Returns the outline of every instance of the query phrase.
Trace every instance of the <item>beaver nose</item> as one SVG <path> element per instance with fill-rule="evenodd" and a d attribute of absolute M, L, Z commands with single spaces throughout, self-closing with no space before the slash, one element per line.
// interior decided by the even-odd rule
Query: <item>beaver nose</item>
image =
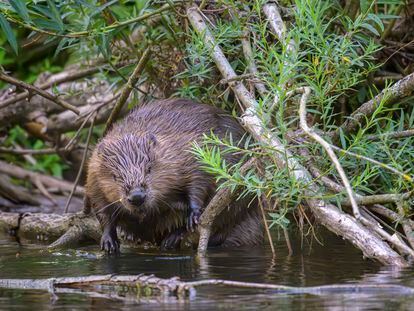
<path fill-rule="evenodd" d="M 134 204 L 132 205 L 138 206 L 142 205 L 145 199 L 145 193 L 141 190 L 138 189 L 131 191 L 128 197 L 128 199 L 129 203 Z"/>

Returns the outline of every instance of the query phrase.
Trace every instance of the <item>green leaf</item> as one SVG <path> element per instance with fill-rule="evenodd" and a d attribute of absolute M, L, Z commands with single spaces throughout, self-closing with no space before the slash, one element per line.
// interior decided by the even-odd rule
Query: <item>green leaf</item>
<path fill-rule="evenodd" d="M 52 0 L 47 0 L 48 5 L 51 10 L 52 14 L 53 13 L 54 20 L 59 26 L 59 28 L 62 32 L 64 29 L 64 25 L 60 15 L 60 13 L 56 6 L 54 1 Z"/>
<path fill-rule="evenodd" d="M 378 26 L 381 30 L 382 31 L 384 31 L 384 26 L 381 20 L 377 15 L 373 14 L 368 14 L 368 19 L 374 21 Z"/>
<path fill-rule="evenodd" d="M 362 25 L 361 23 L 361 27 L 366 29 L 373 33 L 374 34 L 378 36 L 380 35 L 378 31 L 377 30 L 376 28 L 371 25 L 367 23 L 363 23 Z"/>
<path fill-rule="evenodd" d="M 26 5 L 24 0 L 9 0 L 9 2 L 19 16 L 26 22 L 30 23 L 31 21 Z"/>
<path fill-rule="evenodd" d="M 9 43 L 16 55 L 18 55 L 18 46 L 16 38 L 9 23 L 2 13 L 0 13 L 0 26 L 3 31 L 4 32 Z"/>

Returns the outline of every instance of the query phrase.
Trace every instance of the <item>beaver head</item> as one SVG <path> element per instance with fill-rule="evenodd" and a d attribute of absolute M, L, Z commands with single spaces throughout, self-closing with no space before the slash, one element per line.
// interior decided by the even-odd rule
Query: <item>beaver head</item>
<path fill-rule="evenodd" d="M 155 150 L 156 140 L 154 135 L 145 133 L 141 135 L 127 134 L 120 137 L 110 137 L 101 141 L 97 147 L 97 154 L 100 160 L 100 178 L 99 182 L 104 194 L 109 201 L 121 200 L 123 204 L 130 212 L 137 213 L 141 213 L 145 207 L 150 207 L 153 202 L 153 194 L 151 190 L 150 183 L 153 167 L 155 163 Z"/>

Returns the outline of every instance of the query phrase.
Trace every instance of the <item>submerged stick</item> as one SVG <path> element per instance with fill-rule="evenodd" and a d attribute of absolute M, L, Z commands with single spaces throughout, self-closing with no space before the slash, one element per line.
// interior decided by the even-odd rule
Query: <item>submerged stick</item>
<path fill-rule="evenodd" d="M 246 282 L 217 279 L 209 279 L 197 281 L 181 281 L 179 277 L 174 277 L 167 279 L 159 278 L 153 275 L 138 274 L 140 275 L 94 275 L 79 277 L 71 277 L 40 279 L 0 279 L 0 288 L 7 288 L 31 290 L 46 290 L 55 295 L 66 288 L 74 289 L 76 293 L 84 293 L 85 289 L 92 289 L 96 288 L 96 291 L 102 292 L 101 285 L 118 287 L 121 286 L 131 289 L 139 290 L 148 289 L 156 291 L 150 295 L 157 295 L 161 294 L 182 297 L 195 297 L 197 288 L 208 286 L 223 286 L 235 288 L 245 288 L 259 290 L 270 290 L 275 294 L 302 294 L 319 295 L 335 293 L 341 293 L 345 294 L 354 293 L 358 293 L 389 292 L 402 295 L 414 295 L 414 289 L 406 286 L 389 284 L 339 284 L 304 287 L 297 287 L 275 284 Z M 110 291 L 119 291 L 119 289 L 107 289 Z"/>

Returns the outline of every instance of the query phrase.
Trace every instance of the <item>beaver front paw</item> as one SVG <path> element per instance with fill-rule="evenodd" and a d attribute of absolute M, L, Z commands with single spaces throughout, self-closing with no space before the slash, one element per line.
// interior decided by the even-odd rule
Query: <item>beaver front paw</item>
<path fill-rule="evenodd" d="M 188 217 L 187 224 L 187 230 L 190 232 L 194 232 L 196 228 L 199 223 L 199 218 L 200 220 L 201 213 L 200 209 L 192 209 Z"/>
<path fill-rule="evenodd" d="M 180 247 L 182 239 L 183 239 L 184 235 L 185 229 L 179 229 L 171 233 L 166 237 L 165 237 L 161 243 L 161 250 L 176 249 L 177 249 Z"/>
<path fill-rule="evenodd" d="M 109 254 L 117 254 L 119 253 L 120 245 L 118 240 L 117 237 L 112 234 L 108 233 L 104 233 L 101 238 L 101 250 L 102 250 Z"/>

